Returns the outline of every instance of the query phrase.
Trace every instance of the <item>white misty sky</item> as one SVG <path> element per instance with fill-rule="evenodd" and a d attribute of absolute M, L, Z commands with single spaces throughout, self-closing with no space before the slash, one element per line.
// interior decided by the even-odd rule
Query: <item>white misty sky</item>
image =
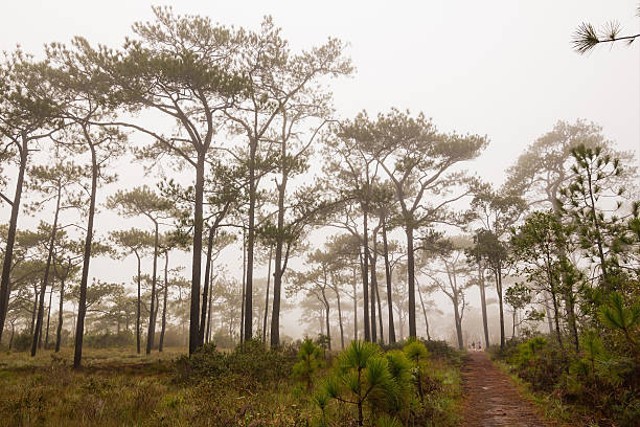
<path fill-rule="evenodd" d="M 177 13 L 202 14 L 222 24 L 256 28 L 264 15 L 271 14 L 294 48 L 307 48 L 321 43 L 330 35 L 350 43 L 348 52 L 358 70 L 353 78 L 337 81 L 333 86 L 337 113 L 347 119 L 364 109 L 371 113 L 386 112 L 392 107 L 425 112 L 441 130 L 487 134 L 492 144 L 474 168 L 494 182 L 502 182 L 504 168 L 532 141 L 552 128 L 557 120 L 573 121 L 579 118 L 600 123 L 606 136 L 625 149 L 640 150 L 640 40 L 630 47 L 621 43 L 613 47 L 599 46 L 591 55 L 583 56 L 573 53 L 570 44 L 573 31 L 583 20 L 598 24 L 617 19 L 628 32 L 640 32 L 637 0 L 545 0 L 531 1 L 491 0 L 369 1 L 326 0 L 322 2 L 287 0 L 216 1 L 190 0 L 171 1 L 123 0 L 100 2 L 81 0 L 26 0 L 11 2 L 4 0 L 0 6 L 0 50 L 11 50 L 19 43 L 26 51 L 38 53 L 44 43 L 55 41 L 67 42 L 76 34 L 96 42 L 118 47 L 135 21 L 152 19 L 151 5 L 172 5 Z"/>
<path fill-rule="evenodd" d="M 416 112 L 423 111 L 442 130 L 487 135 L 491 141 L 489 148 L 470 168 L 496 183 L 502 183 L 505 170 L 530 143 L 551 129 L 556 121 L 583 119 L 600 124 L 606 137 L 616 142 L 620 149 L 640 151 L 640 39 L 633 45 L 598 46 L 589 56 L 573 53 L 570 43 L 575 28 L 584 20 L 599 25 L 617 19 L 627 33 L 639 33 L 638 0 L 539 0 L 535 1 L 489 0 L 370 1 L 350 0 L 313 2 L 297 0 L 208 1 L 186 0 L 177 1 L 115 0 L 100 2 L 81 0 L 0 0 L 0 50 L 11 51 L 19 44 L 26 51 L 41 55 L 43 43 L 69 41 L 74 35 L 81 35 L 93 42 L 118 47 L 129 32 L 132 22 L 152 19 L 151 5 L 172 5 L 175 12 L 209 16 L 214 22 L 256 29 L 265 14 L 271 15 L 294 49 L 310 48 L 333 36 L 349 43 L 348 53 L 358 70 L 353 77 L 337 81 L 333 84 L 335 107 L 340 118 L 350 118 L 365 108 L 371 115 L 396 107 Z"/>

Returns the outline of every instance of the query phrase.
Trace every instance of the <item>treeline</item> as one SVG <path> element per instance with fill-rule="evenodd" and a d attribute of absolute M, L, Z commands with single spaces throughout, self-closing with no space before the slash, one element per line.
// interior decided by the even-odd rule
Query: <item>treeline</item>
<path fill-rule="evenodd" d="M 10 209 L 10 218 L 3 232 L 3 264 L 0 288 L 0 339 L 17 327 L 28 330 L 33 354 L 48 341 L 53 289 L 57 285 L 56 350 L 60 347 L 64 324 L 74 323 L 75 366 L 80 366 L 88 312 L 93 318 L 91 330 L 133 331 L 138 352 L 161 348 L 171 326 L 187 333 L 190 355 L 218 332 L 247 341 L 260 333 L 273 349 L 281 345 L 280 324 L 286 293 L 304 295 L 303 314 L 333 346 L 355 339 L 393 343 L 405 337 L 429 336 L 430 292 L 441 291 L 451 300 L 458 346 L 463 347 L 463 317 L 469 302 L 465 291 L 476 285 L 480 290 L 485 346 L 491 345 L 487 309 L 488 291 L 498 299 L 501 347 L 506 346 L 505 304 L 512 309 L 512 336 L 537 329 L 544 318 L 559 345 L 582 352 L 581 338 L 596 331 L 608 348 L 637 355 L 639 244 L 637 194 L 623 190 L 637 178 L 628 154 L 617 152 L 595 124 L 559 122 L 552 131 L 535 141 L 509 170 L 506 183 L 497 189 L 467 171 L 489 142 L 485 136 L 440 132 L 426 116 L 394 109 L 373 117 L 364 112 L 349 120 L 338 120 L 331 103 L 330 79 L 354 72 L 341 42 L 334 39 L 305 51 L 293 52 L 269 17 L 258 31 L 220 26 L 201 16 L 176 16 L 169 8 L 154 8 L 155 20 L 137 23 L 120 49 L 93 45 L 79 37 L 68 44 L 47 44 L 45 59 L 36 59 L 18 49 L 6 55 L 0 67 L 0 132 L 2 140 L 2 200 Z M 90 261 L 96 256 L 130 257 L 137 258 L 133 296 L 124 284 L 89 282 Z M 151 184 L 106 194 L 103 187 L 118 183 L 116 159 L 132 157 L 146 167 Z M 144 221 L 146 228 L 119 229 L 96 239 L 94 220 L 102 198 L 107 209 Z M 240 285 L 224 274 L 216 260 L 225 246 L 242 244 Z M 25 207 L 43 219 L 37 230 L 19 230 L 18 220 Z M 170 261 L 178 251 L 188 251 L 192 258 L 188 281 Z M 620 329 L 603 319 L 619 305 Z M 320 230 L 329 236 L 323 248 L 310 247 Z M 255 271 L 268 262 L 267 284 L 258 281 Z M 75 305 L 74 317 L 65 320 L 64 306 Z"/>

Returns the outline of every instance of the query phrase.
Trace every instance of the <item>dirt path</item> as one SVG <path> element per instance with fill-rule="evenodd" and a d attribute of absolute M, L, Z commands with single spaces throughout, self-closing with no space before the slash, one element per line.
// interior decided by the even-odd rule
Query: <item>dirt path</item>
<path fill-rule="evenodd" d="M 543 421 L 532 404 L 522 398 L 517 389 L 509 377 L 493 365 L 486 353 L 482 352 L 471 352 L 467 358 L 462 369 L 463 386 L 464 390 L 463 426 L 472 427 L 489 427 L 498 426 L 521 427 L 550 427 L 554 425 Z"/>

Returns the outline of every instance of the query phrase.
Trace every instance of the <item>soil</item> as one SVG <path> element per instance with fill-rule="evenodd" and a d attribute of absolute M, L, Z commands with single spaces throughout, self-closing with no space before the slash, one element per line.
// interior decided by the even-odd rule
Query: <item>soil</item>
<path fill-rule="evenodd" d="M 553 427 L 557 425 L 545 421 L 532 403 L 524 399 L 511 379 L 493 364 L 485 352 L 470 352 L 466 359 L 462 369 L 462 374 L 464 394 L 463 421 L 462 426 L 473 427 L 491 427 L 498 426 L 521 427 Z"/>

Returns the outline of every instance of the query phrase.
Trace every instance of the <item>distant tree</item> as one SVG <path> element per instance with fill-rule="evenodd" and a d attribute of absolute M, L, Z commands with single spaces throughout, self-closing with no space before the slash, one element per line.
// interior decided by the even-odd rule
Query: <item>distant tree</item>
<path fill-rule="evenodd" d="M 361 113 L 352 121 L 343 125 L 343 135 L 354 139 L 365 145 L 384 171 L 394 187 L 395 197 L 400 209 L 399 224 L 403 227 L 407 241 L 407 272 L 409 307 L 409 337 L 416 337 L 415 264 L 415 233 L 420 229 L 434 224 L 452 222 L 446 207 L 468 194 L 468 189 L 464 187 L 468 182 L 468 178 L 464 172 L 456 171 L 455 166 L 461 162 L 475 158 L 487 145 L 486 138 L 476 135 L 461 136 L 455 133 L 447 134 L 438 132 L 432 122 L 422 114 L 412 117 L 407 113 L 393 109 L 389 114 L 379 114 L 376 120 L 371 120 L 366 113 Z"/>
<path fill-rule="evenodd" d="M 135 332 L 137 353 L 140 354 L 141 350 L 141 332 L 140 328 L 141 306 L 141 284 L 142 278 L 141 261 L 142 257 L 146 251 L 154 246 L 154 234 L 135 228 L 127 230 L 117 230 L 111 233 L 111 240 L 119 247 L 123 249 L 125 255 L 132 253 L 136 256 L 137 264 L 137 273 L 136 278 L 137 288 L 136 311 Z"/>
<path fill-rule="evenodd" d="M 499 241 L 508 240 L 510 228 L 516 223 L 526 210 L 527 206 L 525 201 L 520 195 L 507 189 L 494 190 L 490 184 L 484 183 L 476 183 L 473 190 L 474 195 L 469 209 L 464 215 L 467 223 L 466 230 L 474 233 L 474 245 L 467 249 L 467 259 L 477 267 L 478 274 L 477 281 L 480 291 L 480 298 L 483 321 L 485 348 L 490 346 L 486 302 L 486 281 L 485 272 L 488 268 L 487 257 L 482 255 L 482 249 L 481 244 L 486 241 L 484 233 L 489 232 L 496 236 Z M 500 286 L 503 278 L 499 278 Z M 504 269 L 500 269 L 501 275 Z M 501 318 L 505 317 L 502 312 Z"/>
<path fill-rule="evenodd" d="M 81 204 L 78 192 L 78 183 L 87 175 L 88 171 L 70 162 L 65 163 L 59 162 L 52 166 L 38 166 L 31 168 L 29 173 L 31 180 L 28 185 L 32 189 L 40 193 L 45 198 L 34 203 L 31 209 L 38 210 L 48 201 L 52 199 L 55 205 L 53 217 L 53 221 L 50 227 L 50 235 L 48 240 L 46 260 L 38 309 L 35 332 L 32 342 L 31 351 L 31 356 L 35 356 L 42 338 L 43 320 L 45 307 L 44 298 L 46 290 L 50 285 L 51 274 L 59 225 L 59 217 L 62 210 L 72 208 L 79 209 Z"/>
<path fill-rule="evenodd" d="M 158 273 L 158 259 L 160 248 L 160 226 L 162 221 L 171 218 L 172 203 L 167 199 L 161 196 L 146 186 L 137 187 L 127 192 L 121 190 L 109 198 L 107 206 L 114 208 L 119 207 L 121 213 L 127 216 L 146 216 L 153 224 L 153 267 L 151 275 L 152 283 L 151 291 L 150 314 L 147 339 L 146 354 L 150 354 L 154 342 L 157 310 L 156 306 Z"/>
<path fill-rule="evenodd" d="M 471 244 L 470 239 L 463 237 L 456 237 L 436 242 L 426 254 L 426 259 L 421 260 L 425 264 L 420 266 L 420 271 L 428 276 L 433 282 L 451 301 L 454 311 L 454 319 L 458 346 L 460 350 L 464 349 L 462 329 L 462 322 L 467 305 L 465 293 L 472 283 L 468 278 L 472 272 L 465 257 L 466 250 Z"/>
<path fill-rule="evenodd" d="M 242 147 L 238 159 L 246 165 L 248 191 L 247 222 L 246 297 L 244 304 L 244 339 L 251 339 L 253 303 L 249 298 L 252 294 L 258 189 L 260 179 L 266 173 L 276 170 L 277 208 L 275 227 L 277 231 L 274 264 L 274 294 L 271 330 L 271 346 L 279 346 L 280 306 L 282 279 L 287 263 L 286 248 L 291 236 L 287 215 L 291 188 L 290 178 L 306 169 L 305 159 L 318 132 L 331 113 L 330 94 L 320 83 L 326 78 L 349 74 L 352 69 L 350 62 L 344 55 L 344 45 L 338 39 L 330 39 L 323 45 L 298 53 L 293 53 L 270 17 L 265 17 L 259 31 L 247 33 L 240 43 L 242 60 L 237 70 L 251 82 L 250 94 L 234 108 L 224 111 L 234 132 L 246 138 L 246 146 Z M 303 136 L 307 130 L 311 136 L 307 141 Z"/>

